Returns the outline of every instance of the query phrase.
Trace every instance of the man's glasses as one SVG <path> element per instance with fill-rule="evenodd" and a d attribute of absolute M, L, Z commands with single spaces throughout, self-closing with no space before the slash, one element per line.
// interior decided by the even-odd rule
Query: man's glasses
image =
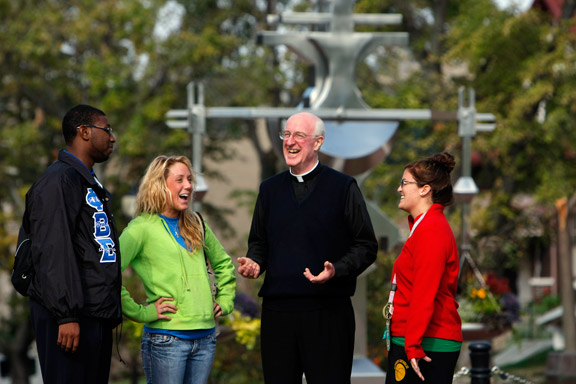
<path fill-rule="evenodd" d="M 288 140 L 291 136 L 294 140 L 299 141 L 303 141 L 308 137 L 319 137 L 319 135 L 308 135 L 301 132 L 298 132 L 292 133 L 288 131 L 279 131 L 279 136 L 281 140 Z"/>
<path fill-rule="evenodd" d="M 105 131 L 110 135 L 114 134 L 113 133 L 113 131 L 111 127 L 102 127 L 94 125 L 88 124 L 81 124 L 81 125 L 77 127 L 77 129 L 81 127 L 82 126 L 84 126 L 92 128 L 100 129 Z"/>
<path fill-rule="evenodd" d="M 405 179 L 401 179 L 400 183 L 400 187 L 404 187 L 407 184 L 420 184 L 416 181 L 410 181 Z"/>

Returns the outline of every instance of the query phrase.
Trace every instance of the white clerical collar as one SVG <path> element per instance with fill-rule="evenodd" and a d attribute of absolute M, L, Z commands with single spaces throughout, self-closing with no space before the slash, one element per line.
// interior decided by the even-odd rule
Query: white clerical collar
<path fill-rule="evenodd" d="M 304 176 L 308 175 L 309 174 L 315 170 L 319 163 L 319 160 L 318 160 L 315 166 L 309 171 L 303 174 L 298 175 L 293 173 L 291 167 L 290 170 L 290 174 L 296 178 L 300 183 L 304 182 Z"/>

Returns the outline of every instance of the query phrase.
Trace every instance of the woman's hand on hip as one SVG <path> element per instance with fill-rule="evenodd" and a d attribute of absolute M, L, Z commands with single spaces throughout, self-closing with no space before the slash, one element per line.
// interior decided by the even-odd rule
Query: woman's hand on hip
<path fill-rule="evenodd" d="M 214 318 L 218 318 L 218 317 L 222 316 L 223 312 L 219 304 L 215 301 L 214 300 L 213 305 Z"/>
<path fill-rule="evenodd" d="M 164 313 L 176 313 L 178 309 L 175 305 L 171 303 L 174 299 L 169 297 L 161 297 L 153 304 L 156 308 L 158 316 L 157 319 L 171 320 L 171 318 Z"/>

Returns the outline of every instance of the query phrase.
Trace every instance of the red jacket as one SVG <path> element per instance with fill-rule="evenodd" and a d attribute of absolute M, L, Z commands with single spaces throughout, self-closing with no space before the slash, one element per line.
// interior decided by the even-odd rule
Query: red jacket
<path fill-rule="evenodd" d="M 391 324 L 391 336 L 405 338 L 405 349 L 408 359 L 423 358 L 425 354 L 421 346 L 423 337 L 438 338 L 462 342 L 461 320 L 457 311 L 458 305 L 456 301 L 459 261 L 456 242 L 450 226 L 443 213 L 444 205 L 434 204 L 405 243 L 399 256 L 394 264 L 393 273 L 397 280 L 397 288 L 394 298 L 394 306 Z M 409 217 L 410 230 L 414 227 L 415 218 Z"/>

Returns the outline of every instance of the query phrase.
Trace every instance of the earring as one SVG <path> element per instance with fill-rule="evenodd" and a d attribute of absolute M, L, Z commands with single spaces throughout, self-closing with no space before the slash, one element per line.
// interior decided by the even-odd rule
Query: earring
<path fill-rule="evenodd" d="M 420 192 L 420 196 L 423 196 L 423 194 L 424 193 Z"/>

